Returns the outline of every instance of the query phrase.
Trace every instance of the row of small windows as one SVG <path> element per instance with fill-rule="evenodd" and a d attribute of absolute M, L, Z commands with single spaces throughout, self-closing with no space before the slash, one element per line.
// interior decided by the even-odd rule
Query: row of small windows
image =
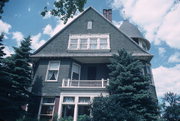
<path fill-rule="evenodd" d="M 72 37 L 70 36 L 69 42 L 68 49 L 75 50 L 89 50 L 104 49 L 110 49 L 109 36 L 102 37 L 101 35 L 97 36 L 92 36 L 94 35 L 88 36 L 84 35 L 82 36 L 78 36 Z"/>

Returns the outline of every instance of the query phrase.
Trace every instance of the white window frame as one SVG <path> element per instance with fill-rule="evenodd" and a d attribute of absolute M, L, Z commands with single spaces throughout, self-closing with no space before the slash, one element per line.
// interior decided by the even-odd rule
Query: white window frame
<path fill-rule="evenodd" d="M 93 25 L 92 21 L 88 21 L 87 24 L 87 29 L 92 29 L 92 23 Z"/>
<path fill-rule="evenodd" d="M 68 46 L 68 50 L 110 50 L 110 38 L 109 34 L 70 34 L 69 37 Z M 97 38 L 97 48 L 95 49 L 91 49 L 90 46 L 90 39 L 93 38 Z M 107 48 L 100 48 L 100 39 L 101 39 L 103 38 L 107 39 Z M 88 43 L 87 48 L 80 48 L 80 43 L 81 39 L 87 39 L 87 45 Z M 78 43 L 77 48 L 71 48 L 70 44 L 71 46 L 71 41 L 72 39 L 76 39 L 78 40 L 77 45 Z"/>
<path fill-rule="evenodd" d="M 38 118 L 39 120 L 41 116 L 51 116 L 53 118 L 54 113 L 55 109 L 55 104 L 56 98 L 54 97 L 48 96 L 44 96 L 42 97 L 41 98 L 40 105 L 38 114 Z M 53 109 L 52 114 L 41 114 L 41 110 L 43 105 L 52 106 L 53 106 Z M 54 102 L 52 103 L 43 103 L 43 98 L 54 98 Z"/>
<path fill-rule="evenodd" d="M 80 65 L 76 63 L 72 63 L 71 75 L 71 79 L 72 81 L 73 71 L 73 65 L 75 65 L 79 67 L 79 76 L 78 80 L 80 80 L 81 72 L 81 65 Z"/>
<path fill-rule="evenodd" d="M 60 61 L 49 61 L 47 70 L 46 74 L 46 78 L 45 81 L 48 82 L 54 82 L 58 81 L 59 72 L 60 68 Z M 58 68 L 57 72 L 58 70 L 57 75 L 57 79 L 55 80 L 48 80 L 48 75 L 50 67 L 50 64 L 53 62 L 58 62 L 59 64 L 58 63 Z"/>

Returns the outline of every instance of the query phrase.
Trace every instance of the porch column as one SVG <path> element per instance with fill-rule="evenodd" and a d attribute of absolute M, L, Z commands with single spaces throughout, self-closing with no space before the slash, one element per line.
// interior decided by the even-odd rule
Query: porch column
<path fill-rule="evenodd" d="M 73 121 L 77 121 L 78 115 L 78 103 L 77 105 L 78 101 L 78 96 L 76 96 L 75 99 L 75 104 L 74 113 L 74 117 Z"/>

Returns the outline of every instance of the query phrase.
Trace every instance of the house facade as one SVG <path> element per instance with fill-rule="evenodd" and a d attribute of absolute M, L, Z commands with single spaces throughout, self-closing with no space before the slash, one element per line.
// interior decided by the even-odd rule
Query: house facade
<path fill-rule="evenodd" d="M 89 109 L 89 105 L 95 97 L 102 96 L 108 96 L 108 92 L 106 88 L 109 79 L 108 76 L 109 71 L 107 66 L 110 62 L 112 55 L 117 53 L 117 51 L 123 48 L 127 51 L 133 54 L 133 56 L 140 60 L 145 66 L 142 70 L 142 74 L 148 74 L 152 76 L 151 70 L 151 66 L 150 62 L 153 56 L 147 52 L 150 48 L 150 44 L 149 41 L 145 39 L 137 28 L 133 25 L 125 20 L 119 28 L 112 24 L 112 11 L 108 9 L 103 10 L 103 15 L 102 15 L 92 8 L 90 7 L 81 14 L 63 29 L 54 36 L 47 42 L 41 47 L 31 55 L 33 63 L 33 82 L 32 93 L 36 95 L 32 102 L 33 108 L 29 109 L 32 113 L 41 119 L 46 119 L 51 120 L 54 115 L 57 114 L 59 118 L 63 118 L 71 116 L 73 119 L 73 121 L 77 121 L 79 116 L 85 114 L 90 116 L 91 114 Z M 153 78 L 151 78 L 151 84 L 152 94 L 156 97 L 155 89 L 153 81 Z"/>

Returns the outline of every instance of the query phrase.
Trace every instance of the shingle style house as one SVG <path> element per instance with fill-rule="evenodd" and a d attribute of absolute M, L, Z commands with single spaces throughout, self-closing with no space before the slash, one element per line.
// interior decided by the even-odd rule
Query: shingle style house
<path fill-rule="evenodd" d="M 77 121 L 79 115 L 84 115 L 82 114 L 90 115 L 89 107 L 88 106 L 93 99 L 101 95 L 105 96 L 108 95 L 106 87 L 108 84 L 108 75 L 109 71 L 106 64 L 110 63 L 110 59 L 112 55 L 117 53 L 117 50 L 124 48 L 127 51 L 132 53 L 136 58 L 140 60 L 146 65 L 144 69 L 142 69 L 144 74 L 151 74 L 150 61 L 153 56 L 147 52 L 149 51 L 150 45 L 149 41 L 145 39 L 137 28 L 133 25 L 127 21 L 123 22 L 120 28 L 118 28 L 112 24 L 111 20 L 111 16 L 112 12 L 110 9 L 103 11 L 104 16 L 100 14 L 95 10 L 91 6 L 81 14 L 74 20 L 31 55 L 33 62 L 33 70 L 34 76 L 32 92 L 38 96 L 34 98 L 34 102 L 36 102 L 31 110 L 34 114 L 38 114 L 38 118 L 52 119 L 53 115 L 57 113 L 59 117 L 65 117 L 69 116 L 73 117 L 73 121 Z M 152 78 L 152 89 L 155 95 L 155 90 Z"/>

